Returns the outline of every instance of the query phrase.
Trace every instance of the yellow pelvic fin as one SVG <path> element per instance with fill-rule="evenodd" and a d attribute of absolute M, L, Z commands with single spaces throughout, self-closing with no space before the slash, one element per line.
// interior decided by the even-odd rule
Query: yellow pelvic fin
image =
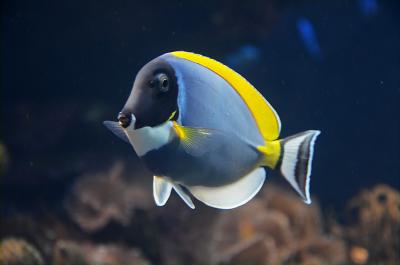
<path fill-rule="evenodd" d="M 271 169 L 275 169 L 276 166 L 279 160 L 281 152 L 281 145 L 280 140 L 275 140 L 277 141 L 272 141 L 266 142 L 266 146 L 259 146 L 257 147 L 258 151 L 262 153 L 264 156 L 261 162 L 261 165 L 270 167 Z"/>
<path fill-rule="evenodd" d="M 212 71 L 220 76 L 232 86 L 241 97 L 249 109 L 256 122 L 259 130 L 265 141 L 270 141 L 275 140 L 278 138 L 280 131 L 280 120 L 276 112 L 263 96 L 244 78 L 233 70 L 219 62 L 204 56 L 188 52 L 180 51 L 170 53 L 176 57 L 185 59 L 198 64 Z"/>

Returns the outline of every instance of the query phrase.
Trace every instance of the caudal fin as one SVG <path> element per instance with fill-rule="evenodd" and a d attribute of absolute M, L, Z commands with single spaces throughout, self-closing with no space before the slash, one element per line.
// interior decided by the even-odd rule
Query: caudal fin
<path fill-rule="evenodd" d="M 311 204 L 311 200 L 309 191 L 309 187 L 312 163 L 314 147 L 314 143 L 317 137 L 321 132 L 317 130 L 308 130 L 281 140 L 281 153 L 282 151 L 280 169 L 282 174 L 292 186 L 301 196 L 307 204 Z"/>

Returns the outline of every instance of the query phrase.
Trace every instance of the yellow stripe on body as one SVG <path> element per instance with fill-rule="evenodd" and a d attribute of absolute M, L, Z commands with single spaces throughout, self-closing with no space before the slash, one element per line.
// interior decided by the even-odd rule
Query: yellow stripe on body
<path fill-rule="evenodd" d="M 174 56 L 188 60 L 203 66 L 219 75 L 220 76 L 231 85 L 240 96 L 248 107 L 254 118 L 261 134 L 265 141 L 270 141 L 275 140 L 278 138 L 280 130 L 280 123 L 279 118 L 273 108 L 257 90 L 244 78 L 242 76 L 223 64 L 210 58 L 197 54 L 182 51 L 170 52 Z"/>
<path fill-rule="evenodd" d="M 265 142 L 264 146 L 256 147 L 264 155 L 264 159 L 260 163 L 274 169 L 278 162 L 281 150 L 280 142 L 275 140 L 279 137 L 280 129 L 280 121 L 278 116 L 274 109 L 258 91 L 244 78 L 233 70 L 221 63 L 210 58 L 197 54 L 182 51 L 170 52 L 173 56 L 191 61 L 200 65 L 212 71 L 217 74 L 230 84 L 240 96 L 249 109 L 256 122 L 258 128 Z"/>

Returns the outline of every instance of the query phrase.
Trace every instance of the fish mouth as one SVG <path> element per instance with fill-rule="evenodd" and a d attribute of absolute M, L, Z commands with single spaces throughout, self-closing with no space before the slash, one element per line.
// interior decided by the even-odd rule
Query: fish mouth
<path fill-rule="evenodd" d="M 118 118 L 119 125 L 125 129 L 133 125 L 133 128 L 135 128 L 136 118 L 132 113 L 126 114 L 128 113 L 120 112 L 118 115 L 117 120 Z"/>
<path fill-rule="evenodd" d="M 165 122 L 155 126 L 141 126 L 140 122 L 137 122 L 136 116 L 132 113 L 127 114 L 127 113 L 120 112 L 117 119 L 120 126 L 124 129 L 132 132 L 135 131 L 141 131 L 142 129 L 155 128 L 160 127 L 165 125 L 165 123 L 169 122 L 169 120 Z"/>

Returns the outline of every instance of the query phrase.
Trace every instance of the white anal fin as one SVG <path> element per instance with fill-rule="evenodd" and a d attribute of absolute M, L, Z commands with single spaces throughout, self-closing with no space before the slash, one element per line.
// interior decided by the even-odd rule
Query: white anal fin
<path fill-rule="evenodd" d="M 172 184 L 166 180 L 162 177 L 154 176 L 153 179 L 153 194 L 155 202 L 157 206 L 164 206 L 170 196 L 172 188 Z"/>
<path fill-rule="evenodd" d="M 257 168 L 248 174 L 237 181 L 224 186 L 216 187 L 193 186 L 188 188 L 193 195 L 193 196 L 207 205 L 213 207 L 221 209 L 231 209 L 240 206 L 244 204 L 253 198 L 258 192 L 261 188 L 265 180 L 266 174 L 265 170 L 262 168 Z"/>
<path fill-rule="evenodd" d="M 179 184 L 172 183 L 174 189 L 177 193 L 182 199 L 191 209 L 195 209 L 195 207 L 190 197 L 182 188 Z"/>
<path fill-rule="evenodd" d="M 125 132 L 121 126 L 120 126 L 118 122 L 110 121 L 104 121 L 103 124 L 112 132 L 121 139 L 128 143 L 130 143 L 130 142 Z"/>

